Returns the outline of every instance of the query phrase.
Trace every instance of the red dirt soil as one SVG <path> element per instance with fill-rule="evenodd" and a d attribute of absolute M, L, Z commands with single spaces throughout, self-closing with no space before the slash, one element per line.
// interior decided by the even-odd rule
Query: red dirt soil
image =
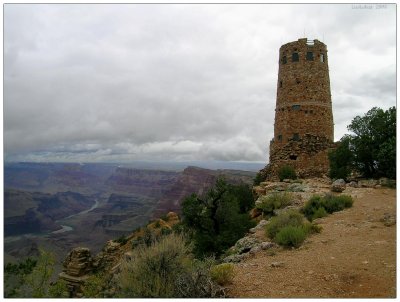
<path fill-rule="evenodd" d="M 396 298 L 396 225 L 386 226 L 381 220 L 386 213 L 396 216 L 396 190 L 385 188 L 376 189 L 370 188 L 348 188 L 342 193 L 352 195 L 355 199 L 353 207 L 316 220 L 319 225 L 323 227 L 321 233 L 310 236 L 299 249 L 284 249 L 280 248 L 274 251 L 260 251 L 255 256 L 235 265 L 235 277 L 232 284 L 227 287 L 228 297 L 257 298 Z M 255 235 L 264 241 L 269 241 L 262 229 Z"/>

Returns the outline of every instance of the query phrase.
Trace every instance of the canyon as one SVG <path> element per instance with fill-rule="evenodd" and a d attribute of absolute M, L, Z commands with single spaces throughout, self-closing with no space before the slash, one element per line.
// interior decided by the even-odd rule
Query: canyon
<path fill-rule="evenodd" d="M 205 193 L 214 183 L 218 177 L 223 176 L 228 182 L 252 184 L 255 172 L 224 169 L 214 170 L 190 166 L 182 170 L 178 169 L 162 170 L 140 168 L 115 164 L 47 163 L 11 163 L 5 165 L 4 223 L 5 231 L 4 247 L 5 253 L 5 263 L 37 255 L 40 248 L 53 252 L 59 264 L 71 249 L 77 246 L 85 246 L 98 253 L 105 242 L 128 234 L 152 220 L 171 211 L 180 212 L 180 204 L 185 197 L 193 193 L 200 194 Z"/>

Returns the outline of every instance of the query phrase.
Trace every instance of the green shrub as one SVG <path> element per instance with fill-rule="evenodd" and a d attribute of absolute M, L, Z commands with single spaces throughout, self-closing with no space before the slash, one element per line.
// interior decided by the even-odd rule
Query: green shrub
<path fill-rule="evenodd" d="M 49 297 L 54 298 L 69 298 L 69 293 L 68 286 L 66 281 L 62 279 L 58 279 L 56 282 L 51 284 L 49 288 Z"/>
<path fill-rule="evenodd" d="M 176 288 L 177 292 L 176 297 L 179 298 L 207 298 L 224 297 L 225 293 L 219 285 L 212 280 L 210 272 L 215 263 L 214 258 L 209 257 L 201 261 L 196 259 L 190 263 L 190 265 L 184 273 L 179 275 L 176 281 Z"/>
<path fill-rule="evenodd" d="M 281 181 L 283 181 L 285 179 L 295 179 L 297 178 L 296 173 L 293 167 L 286 165 L 284 166 L 282 166 L 278 171 L 278 176 L 280 180 Z"/>
<path fill-rule="evenodd" d="M 307 234 L 311 234 L 320 233 L 322 231 L 322 227 L 316 224 L 308 222 L 305 222 L 302 226 L 302 227 L 306 233 Z"/>
<path fill-rule="evenodd" d="M 327 216 L 328 214 L 325 209 L 324 207 L 321 207 L 319 208 L 314 212 L 312 216 L 312 220 L 319 218 L 321 218 Z"/>
<path fill-rule="evenodd" d="M 266 179 L 265 178 L 260 172 L 258 172 L 253 180 L 253 186 L 257 186 L 262 182 Z"/>
<path fill-rule="evenodd" d="M 211 268 L 211 279 L 220 285 L 223 285 L 231 283 L 233 279 L 234 275 L 234 265 L 230 263 L 222 263 Z"/>
<path fill-rule="evenodd" d="M 181 235 L 172 234 L 160 239 L 160 241 L 153 241 L 150 246 L 142 245 L 134 250 L 131 260 L 124 262 L 121 266 L 121 272 L 119 278 L 119 282 L 121 289 L 120 294 L 124 297 L 138 298 L 155 297 L 162 298 L 175 297 L 176 292 L 175 283 L 176 279 L 185 269 L 185 265 L 191 259 L 188 248 L 185 244 L 184 239 Z"/>
<path fill-rule="evenodd" d="M 284 227 L 276 234 L 275 241 L 279 244 L 286 247 L 299 247 L 304 241 L 307 235 L 306 231 L 300 226 L 289 226 L 291 225 Z"/>
<path fill-rule="evenodd" d="M 107 284 L 106 286 L 107 281 L 104 275 L 100 274 L 96 274 L 94 275 L 90 275 L 86 280 L 82 288 L 83 296 L 86 298 L 105 298 L 104 291 L 107 286 Z"/>
<path fill-rule="evenodd" d="M 332 194 L 326 194 L 324 197 L 324 202 L 325 200 L 324 206 L 325 210 L 330 214 L 334 212 L 341 211 L 345 208 L 344 202 L 337 196 L 336 196 Z"/>
<path fill-rule="evenodd" d="M 260 197 L 259 199 L 261 202 L 256 205 L 256 208 L 262 210 L 264 214 L 272 214 L 275 209 L 280 209 L 285 207 L 291 204 L 292 199 L 292 195 L 290 193 L 286 192 L 280 192 L 276 193 L 273 193 L 269 195 L 265 195 Z"/>
<path fill-rule="evenodd" d="M 324 197 L 317 195 L 314 196 L 309 199 L 304 206 L 301 211 L 306 216 L 308 220 L 312 221 L 314 219 L 326 216 L 328 214 L 339 211 L 343 210 L 343 209 L 351 207 L 353 203 L 352 197 L 348 195 L 340 195 L 326 194 Z"/>
<path fill-rule="evenodd" d="M 128 241 L 127 237 L 126 239 L 125 236 L 122 236 L 114 240 L 113 241 L 117 243 L 120 243 L 121 245 L 125 245 Z"/>
<path fill-rule="evenodd" d="M 271 218 L 270 222 L 266 225 L 266 232 L 269 238 L 274 239 L 281 229 L 285 227 L 290 226 L 300 227 L 302 226 L 304 221 L 304 217 L 302 214 L 295 210 L 289 210 L 284 212 L 277 216 Z"/>
<path fill-rule="evenodd" d="M 352 207 L 354 201 L 353 200 L 351 196 L 347 195 L 340 195 L 335 197 L 337 198 L 342 202 L 343 202 L 345 208 L 349 208 Z"/>
<path fill-rule="evenodd" d="M 214 261 L 208 258 L 202 262 L 193 258 L 190 249 L 185 243 L 185 238 L 180 234 L 173 233 L 153 241 L 149 247 L 144 244 L 133 250 L 131 260 L 127 260 L 122 263 L 120 273 L 117 279 L 119 288 L 118 292 L 120 297 L 129 298 L 202 298 L 217 297 L 219 294 L 219 286 L 212 281 L 210 271 Z"/>

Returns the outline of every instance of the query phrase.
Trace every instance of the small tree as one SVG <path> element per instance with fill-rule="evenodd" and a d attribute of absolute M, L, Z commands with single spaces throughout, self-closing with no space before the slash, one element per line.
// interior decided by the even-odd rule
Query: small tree
<path fill-rule="evenodd" d="M 254 224 L 250 219 L 250 215 L 246 212 L 254 203 L 247 200 L 250 196 L 251 192 L 248 194 L 243 192 L 244 187 L 238 187 L 228 184 L 220 177 L 216 182 L 215 187 L 211 188 L 204 197 L 198 197 L 195 193 L 185 199 L 182 204 L 183 224 L 188 231 L 192 233 L 192 238 L 194 242 L 194 252 L 196 256 L 200 258 L 214 254 L 218 256 L 222 253 L 244 235 Z M 247 201 L 243 202 L 243 195 Z M 248 186 L 246 190 L 250 191 Z"/>
<path fill-rule="evenodd" d="M 362 117 L 358 116 L 354 118 L 348 128 L 352 132 L 349 147 L 353 154 L 355 166 L 360 173 L 366 177 L 374 177 L 385 176 L 391 178 L 396 178 L 396 108 L 392 107 L 385 111 L 379 108 L 375 107 L 370 110 Z"/>
<path fill-rule="evenodd" d="M 354 157 L 350 149 L 350 143 L 351 137 L 347 135 L 341 138 L 338 148 L 329 152 L 330 169 L 329 174 L 330 178 L 335 179 L 346 179 L 350 175 Z"/>
<path fill-rule="evenodd" d="M 52 275 L 54 270 L 55 258 L 53 254 L 42 249 L 40 249 L 40 254 L 36 264 L 31 273 L 24 277 L 24 283 L 20 289 L 20 297 L 39 298 L 50 297 L 51 294 L 50 289 L 50 279 Z"/>
<path fill-rule="evenodd" d="M 261 172 L 258 172 L 253 180 L 253 186 L 258 186 L 261 182 L 265 180 L 265 178 L 262 174 Z"/>

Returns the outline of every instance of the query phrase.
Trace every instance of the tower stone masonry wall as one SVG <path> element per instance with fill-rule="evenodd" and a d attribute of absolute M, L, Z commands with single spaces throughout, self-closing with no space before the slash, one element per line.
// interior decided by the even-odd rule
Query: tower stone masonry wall
<path fill-rule="evenodd" d="M 270 143 L 270 163 L 262 171 L 268 179 L 275 179 L 280 166 L 287 165 L 294 167 L 298 176 L 303 177 L 321 176 L 326 175 L 329 169 L 328 151 L 336 146 L 333 142 L 334 134 L 332 108 L 327 51 L 326 45 L 318 40 L 309 40 L 305 38 L 282 45 L 279 51 L 279 66 L 275 114 L 274 137 Z"/>

